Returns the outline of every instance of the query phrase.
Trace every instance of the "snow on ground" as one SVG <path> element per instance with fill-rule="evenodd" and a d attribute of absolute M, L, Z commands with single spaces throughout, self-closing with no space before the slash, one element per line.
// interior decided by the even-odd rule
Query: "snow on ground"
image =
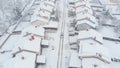
<path fill-rule="evenodd" d="M 115 58 L 120 59 L 120 44 L 119 46 L 120 42 L 115 42 L 104 40 L 104 46 L 107 47 L 110 53 L 111 58 Z M 110 68 L 119 68 L 120 66 L 120 62 L 113 62 L 110 64 Z"/>
<path fill-rule="evenodd" d="M 60 0 L 62 1 L 58 1 L 60 5 L 59 4 L 60 8 L 60 12 L 62 13 L 59 13 L 64 15 L 62 16 L 61 14 L 60 21 L 59 23 L 58 21 L 58 30 L 55 32 L 54 33 L 49 31 L 48 32 L 46 31 L 45 37 L 49 42 L 49 46 L 45 48 L 43 46 L 42 51 L 42 55 L 45 56 L 46 62 L 46 63 L 42 65 L 38 65 L 38 67 L 36 68 L 57 68 L 58 61 L 59 56 L 61 56 L 60 58 L 62 58 L 61 63 L 62 61 L 61 65 L 62 64 L 61 68 L 68 68 L 70 61 L 70 56 L 73 54 L 79 53 L 78 52 L 76 49 L 74 50 L 70 48 L 73 46 L 77 48 L 77 45 L 76 44 L 72 45 L 68 44 L 70 43 L 70 40 L 69 31 L 68 31 L 70 26 L 70 22 L 71 18 L 67 18 L 68 14 L 67 2 L 65 2 L 67 0 Z M 6 42 L 0 51 L 1 52 L 0 55 L 0 68 L 12 68 L 11 64 L 13 64 L 17 62 L 13 59 L 12 58 L 12 54 L 13 52 L 18 50 L 18 48 L 15 48 L 20 46 L 23 45 L 24 41 L 21 40 L 21 35 L 12 35 Z M 103 43 L 106 48 L 108 48 L 109 52 L 110 52 L 110 56 L 111 58 L 115 58 L 120 59 L 120 42 L 111 41 L 107 40 L 103 40 L 105 41 Z M 118 34 L 114 32 L 114 28 L 113 27 L 105 26 L 101 26 L 103 27 L 98 30 L 104 37 L 117 38 L 120 36 Z M 22 21 L 19 25 L 15 31 L 23 31 L 26 27 L 30 26 L 30 22 L 28 22 Z M 110 64 L 110 68 L 120 68 L 120 62 L 113 62 Z M 0 44 L 2 44 L 1 42 L 5 40 L 4 39 L 10 34 L 7 34 L 5 35 L 0 38 Z M 60 44 L 63 44 L 63 51 L 60 52 L 60 53 L 64 53 L 60 55 L 59 54 L 59 47 L 62 45 Z M 61 36 L 62 37 L 64 38 L 62 43 L 59 41 L 61 40 Z M 62 29 L 62 26 L 63 26 L 62 23 L 64 23 L 65 27 Z M 11 27 L 9 31 L 9 33 L 11 33 L 11 29 L 14 29 Z M 18 55 L 17 59 L 19 60 L 20 57 Z M 63 12 L 63 6 L 65 10 Z M 62 30 L 64 31 L 62 36 Z M 31 56 L 30 54 L 30 56 L 35 58 L 35 56 Z M 22 61 L 18 63 L 20 63 L 20 64 L 24 61 Z M 36 7 L 35 5 L 34 9 Z M 77 56 L 74 57 L 77 58 Z M 78 62 L 74 63 L 77 64 L 77 63 Z M 65 3 L 63 4 L 64 1 Z M 33 60 L 28 60 L 31 61 Z M 80 62 L 82 61 L 77 61 Z M 85 62 L 87 62 L 86 60 Z M 33 65 L 32 63 L 31 65 Z M 21 41 L 23 42 L 20 42 Z"/>
<path fill-rule="evenodd" d="M 114 41 L 104 40 L 104 43 L 103 43 L 106 48 L 108 48 L 110 55 L 111 58 L 115 58 L 120 59 L 120 42 Z M 114 32 L 113 27 L 102 27 L 104 28 L 100 30 L 100 32 L 103 36 L 113 38 L 118 38 L 119 35 Z M 110 64 L 110 68 L 119 68 L 120 66 L 120 62 L 113 62 Z"/>

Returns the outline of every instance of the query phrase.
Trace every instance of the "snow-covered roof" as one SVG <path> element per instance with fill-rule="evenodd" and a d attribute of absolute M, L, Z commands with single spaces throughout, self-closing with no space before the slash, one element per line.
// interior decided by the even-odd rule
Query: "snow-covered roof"
<path fill-rule="evenodd" d="M 44 4 L 40 6 L 40 9 L 43 10 L 47 11 L 51 13 L 52 13 L 54 7 L 51 6 L 44 3 Z"/>
<path fill-rule="evenodd" d="M 48 12 L 43 10 L 44 11 L 40 11 L 38 16 L 40 16 L 44 18 L 47 18 L 49 21 L 51 13 Z"/>
<path fill-rule="evenodd" d="M 40 10 L 42 11 L 37 12 L 32 15 L 32 17 L 39 16 L 37 17 L 41 17 L 47 20 L 51 19 L 50 18 L 51 13 L 48 12 L 44 10 Z"/>
<path fill-rule="evenodd" d="M 49 43 L 49 40 L 42 40 L 41 45 L 47 45 L 48 47 Z"/>
<path fill-rule="evenodd" d="M 38 5 L 34 7 L 31 7 L 35 10 L 31 10 L 35 13 L 38 13 L 40 10 L 40 6 L 42 5 Z"/>
<path fill-rule="evenodd" d="M 92 15 L 93 13 L 93 12 L 90 8 L 83 6 L 76 8 L 76 14 L 83 12 L 81 13 L 85 12 L 88 13 Z"/>
<path fill-rule="evenodd" d="M 45 29 L 41 27 L 37 27 L 33 25 L 32 25 L 28 27 L 23 30 L 22 33 L 23 35 L 27 33 L 29 33 L 43 37 L 44 37 Z"/>
<path fill-rule="evenodd" d="M 45 28 L 50 28 L 57 29 L 58 27 L 58 22 L 52 21 L 50 21 L 48 25 L 42 26 Z"/>
<path fill-rule="evenodd" d="M 38 53 L 40 53 L 41 45 L 40 47 L 41 43 L 40 45 L 41 41 L 41 38 L 39 37 L 34 36 L 34 39 L 32 40 L 30 40 L 32 36 L 28 37 L 30 38 L 24 38 L 23 40 L 25 43 L 24 44 L 21 48 L 21 49 L 26 50 L 32 51 Z"/>
<path fill-rule="evenodd" d="M 35 24 L 40 25 L 48 24 L 49 20 L 50 19 L 46 19 L 42 17 L 36 16 L 32 16 L 31 20 L 31 24 L 37 25 Z"/>
<path fill-rule="evenodd" d="M 80 14 L 76 14 L 76 19 L 77 21 L 86 19 L 89 20 L 94 23 L 98 23 L 96 18 L 92 15 L 87 13 L 83 14 L 78 13 Z"/>
<path fill-rule="evenodd" d="M 97 59 L 91 58 L 90 59 L 88 58 L 84 59 L 82 59 L 82 67 L 85 68 L 109 68 L 109 65 L 104 63 Z"/>
<path fill-rule="evenodd" d="M 86 55 L 89 54 L 87 55 L 92 54 L 101 53 L 102 55 L 109 56 L 109 52 L 107 48 L 105 47 L 104 46 L 104 45 L 99 44 L 94 41 L 91 41 L 91 39 L 89 43 L 89 41 L 80 41 L 79 46 L 80 46 L 79 50 L 80 48 L 80 53 L 85 55 L 86 53 Z"/>
<path fill-rule="evenodd" d="M 69 66 L 71 68 L 78 68 L 82 65 L 79 64 L 81 64 L 80 61 L 80 60 L 77 53 L 72 53 L 70 57 Z"/>
<path fill-rule="evenodd" d="M 73 44 L 77 43 L 77 39 L 76 36 L 71 36 L 69 39 L 69 44 Z"/>
<path fill-rule="evenodd" d="M 55 3 L 51 1 L 45 1 L 45 4 L 47 4 L 53 7 L 55 7 Z"/>
<path fill-rule="evenodd" d="M 34 2 L 35 5 L 38 5 L 42 2 L 39 0 Z"/>
<path fill-rule="evenodd" d="M 26 36 L 21 36 L 20 41 L 19 39 L 19 43 L 15 44 L 18 46 L 14 47 L 14 50 L 12 52 L 13 55 L 18 55 L 19 53 L 30 52 L 28 53 L 40 54 L 41 52 L 41 43 L 40 45 L 41 41 L 41 38 L 37 36 L 33 35 L 27 35 L 29 36 L 24 37 Z"/>
<path fill-rule="evenodd" d="M 90 22 L 92 21 L 86 20 L 81 20 L 83 21 L 78 21 L 76 25 L 74 26 L 79 30 L 87 29 L 96 28 L 97 24 Z"/>
<path fill-rule="evenodd" d="M 112 5 L 110 6 L 106 6 L 110 9 L 107 10 L 109 10 L 111 14 L 116 14 L 117 15 L 118 14 L 119 16 L 120 12 L 119 7 L 116 5 Z"/>
<path fill-rule="evenodd" d="M 102 60 L 103 62 L 110 63 L 111 62 L 110 55 L 108 49 L 104 47 L 104 46 L 97 43 L 93 41 L 94 42 L 89 41 L 91 42 L 86 41 L 88 42 L 82 41 L 84 42 L 80 41 L 79 46 L 80 47 L 79 50 L 79 56 L 83 58 L 96 58 Z"/>
<path fill-rule="evenodd" d="M 80 1 L 75 3 L 75 7 L 77 8 L 81 6 L 85 6 L 89 8 L 91 8 L 90 3 L 85 1 Z"/>
<path fill-rule="evenodd" d="M 33 14 L 31 19 L 33 20 L 37 17 L 41 17 L 47 20 L 51 19 L 50 18 L 51 13 L 47 11 L 43 10 L 39 10 L 41 11 L 34 12 L 34 14 Z"/>
<path fill-rule="evenodd" d="M 45 64 L 46 63 L 46 59 L 44 55 L 38 55 L 37 58 L 36 62 L 38 63 Z"/>
<path fill-rule="evenodd" d="M 85 30 L 77 32 L 79 33 L 78 36 L 78 40 L 91 39 L 92 39 L 100 43 L 103 43 L 103 36 L 99 33 L 96 31 L 92 29 L 88 29 L 90 30 Z"/>
<path fill-rule="evenodd" d="M 92 7 L 93 11 L 98 12 L 103 12 L 103 8 L 96 7 Z"/>
<path fill-rule="evenodd" d="M 36 64 L 35 65 L 36 58 L 36 54 L 27 52 L 24 52 L 17 54 L 15 58 L 14 57 L 14 62 L 16 63 L 12 64 L 14 66 L 11 68 L 35 68 Z"/>

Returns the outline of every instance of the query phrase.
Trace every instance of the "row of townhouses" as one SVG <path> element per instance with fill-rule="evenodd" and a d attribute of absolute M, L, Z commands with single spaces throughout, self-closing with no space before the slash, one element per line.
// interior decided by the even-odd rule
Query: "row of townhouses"
<path fill-rule="evenodd" d="M 74 1 L 74 5 L 76 16 L 75 18 L 76 22 L 74 24 L 76 25 L 74 26 L 76 31 L 75 32 L 77 33 L 77 37 L 78 53 L 79 61 L 77 61 L 74 63 L 70 62 L 69 67 L 72 68 L 70 67 L 81 68 L 109 68 L 109 64 L 111 63 L 111 59 L 109 54 L 109 50 L 104 46 L 103 41 L 103 36 L 96 30 L 99 25 L 97 17 L 99 15 L 100 11 L 103 11 L 103 8 L 101 7 L 98 6 L 100 5 L 95 5 L 90 3 L 89 0 L 77 0 L 79 1 Z M 80 62 L 80 66 L 76 64 L 78 63 L 76 62 Z M 95 15 L 95 10 L 97 11 Z M 71 34 L 72 36 L 72 33 Z"/>

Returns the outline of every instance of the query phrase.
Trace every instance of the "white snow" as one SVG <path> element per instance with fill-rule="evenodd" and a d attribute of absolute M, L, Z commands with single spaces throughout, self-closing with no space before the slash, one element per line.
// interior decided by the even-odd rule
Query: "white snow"
<path fill-rule="evenodd" d="M 87 13 L 83 14 L 79 14 L 81 13 L 77 14 L 76 15 L 76 20 L 79 21 L 80 20 L 87 19 L 93 22 L 93 23 L 97 23 L 97 22 L 96 18 L 92 15 Z"/>
<path fill-rule="evenodd" d="M 46 63 L 46 59 L 44 55 L 38 55 L 37 58 L 36 63 L 46 64 L 44 63 Z"/>
<path fill-rule="evenodd" d="M 93 14 L 93 12 L 90 8 L 82 6 L 77 8 L 76 9 L 76 14 L 81 13 L 86 13 Z"/>
<path fill-rule="evenodd" d="M 85 30 L 77 32 L 79 33 L 78 38 L 80 40 L 85 39 L 89 39 L 90 38 L 95 40 L 101 43 L 103 43 L 103 38 L 102 40 L 103 36 L 101 34 L 96 31 L 92 29 L 88 29 L 90 30 Z"/>
<path fill-rule="evenodd" d="M 48 46 L 49 46 L 49 40 L 42 40 L 42 41 L 41 45 L 45 46 L 43 45 Z"/>
<path fill-rule="evenodd" d="M 35 68 L 35 66 L 36 54 L 27 52 L 24 52 L 20 53 L 17 55 L 16 56 L 14 59 L 14 62 L 16 63 L 14 63 L 12 68 L 27 68 L 25 67 L 30 68 Z"/>
<path fill-rule="evenodd" d="M 75 68 L 79 68 L 81 66 L 80 63 L 81 65 L 80 60 L 78 57 L 78 54 L 76 53 L 72 53 L 74 54 L 71 54 L 69 63 L 69 67 L 73 68 L 71 67 Z"/>
<path fill-rule="evenodd" d="M 87 41 L 89 40 L 86 41 L 82 42 L 84 41 L 80 41 L 80 45 L 79 43 L 80 49 L 81 49 L 79 53 L 81 53 L 78 55 L 82 57 L 83 55 L 83 57 L 86 56 L 86 57 L 89 56 L 97 56 L 97 54 L 101 54 L 102 57 L 106 57 L 106 59 L 104 60 L 110 61 L 110 56 L 109 58 L 110 54 L 109 56 L 109 50 L 102 45 L 101 44 L 97 44 L 97 43 L 93 41 Z"/>
<path fill-rule="evenodd" d="M 41 63 L 44 65 L 38 65 L 38 67 L 36 68 L 57 68 L 58 60 L 62 61 L 61 62 L 61 67 L 59 68 L 77 67 L 77 68 L 81 67 L 86 68 L 120 68 L 120 62 L 111 62 L 111 58 L 115 58 L 120 59 L 120 45 L 119 47 L 120 42 L 105 40 L 104 41 L 103 37 L 118 38 L 120 35 L 118 34 L 114 31 L 114 27 L 104 26 L 101 25 L 101 27 L 97 29 L 92 29 L 98 26 L 99 26 L 95 16 L 91 15 L 93 14 L 93 10 L 99 10 L 98 6 L 102 12 L 103 7 L 102 9 L 101 7 L 103 6 L 96 3 L 89 3 L 90 0 L 86 1 L 86 0 L 79 2 L 81 0 L 70 0 L 75 2 L 76 13 L 77 13 L 75 18 L 77 21 L 76 25 L 75 27 L 79 27 L 84 29 L 78 31 L 78 37 L 75 33 L 74 28 L 71 31 L 70 28 L 71 28 L 69 20 L 74 19 L 74 18 L 68 18 L 68 11 L 66 11 L 70 8 L 67 6 L 67 0 L 63 0 L 57 1 L 59 3 L 55 3 L 55 1 L 56 0 L 43 0 L 38 2 L 36 2 L 32 10 L 33 12 L 32 16 L 31 17 L 31 22 L 20 22 L 23 24 L 21 24 L 17 27 L 15 31 L 19 30 L 22 31 L 22 35 L 13 35 L 6 41 L 4 45 L 0 51 L 0 68 L 35 68 L 36 64 L 37 63 Z M 52 13 L 54 8 L 60 12 L 59 22 L 50 20 L 51 14 Z M 1 37 L 0 38 L 0 44 L 2 44 L 6 38 L 10 34 L 6 34 Z M 115 10 L 109 12 L 113 13 L 117 13 L 114 11 L 117 10 L 117 7 L 108 7 L 107 8 L 113 9 Z M 57 29 L 56 32 L 46 32 L 48 31 L 44 29 L 47 28 L 51 30 L 53 29 Z M 108 0 L 105 1 L 101 0 L 99 1 L 104 2 L 103 5 L 106 6 L 107 1 L 109 4 Z M 15 26 L 13 26 L 9 29 L 8 33 L 12 33 L 13 27 Z M 50 47 L 45 48 L 41 48 L 41 45 L 46 45 Z M 73 35 L 69 37 L 69 32 L 70 32 L 75 35 Z M 75 46 L 76 50 L 72 50 L 71 47 Z M 96 7 L 95 9 L 91 9 L 91 5 Z M 12 57 L 15 52 L 16 54 L 15 58 Z M 106 21 L 106 23 L 110 23 L 110 21 Z M 91 57 L 92 55 L 92 58 L 85 58 L 87 57 Z M 73 43 L 75 45 L 69 45 Z M 80 50 L 78 52 L 77 48 L 78 49 Z M 55 8 L 58 7 L 59 5 L 59 8 Z M 61 41 L 62 38 L 62 43 Z M 78 45 L 75 44 L 77 43 Z M 62 47 L 63 44 L 63 49 Z M 59 53 L 60 50 L 60 55 Z M 82 61 L 81 59 L 82 56 Z"/>
<path fill-rule="evenodd" d="M 51 1 L 45 1 L 45 4 L 47 4 L 53 7 L 55 6 L 55 3 Z"/>
<path fill-rule="evenodd" d="M 51 28 L 58 29 L 58 22 L 54 21 L 50 21 L 48 25 L 42 26 L 45 28 Z"/>
<path fill-rule="evenodd" d="M 90 22 L 92 21 L 85 20 L 81 20 L 83 21 L 78 21 L 76 25 L 75 25 L 77 28 L 82 30 L 83 29 L 96 28 L 97 24 Z M 84 26 L 85 25 L 87 26 Z"/>
<path fill-rule="evenodd" d="M 24 38 L 22 40 L 24 41 L 24 45 L 23 43 L 22 47 L 20 47 L 21 49 L 26 50 L 32 51 L 35 52 L 40 53 L 41 45 L 40 46 L 41 40 L 41 38 L 39 37 L 35 37 L 35 35 L 33 40 L 28 40 L 31 38 L 26 38 L 28 39 Z"/>
<path fill-rule="evenodd" d="M 91 4 L 86 1 L 81 1 L 83 2 L 79 1 L 75 3 L 75 7 L 77 8 L 78 7 L 84 6 L 90 8 L 91 6 L 89 5 Z"/>
<path fill-rule="evenodd" d="M 40 36 L 40 37 L 44 37 L 45 30 L 44 29 L 44 28 L 32 25 L 30 26 L 29 26 L 22 31 L 22 35 L 26 35 L 24 34 L 29 33 Z"/>
<path fill-rule="evenodd" d="M 52 13 L 54 7 L 51 6 L 44 3 L 42 3 L 44 4 L 40 6 L 41 11 L 42 10 L 45 10 L 51 13 Z"/>
<path fill-rule="evenodd" d="M 105 64 L 99 60 L 98 59 L 90 58 L 86 58 L 82 60 L 83 68 L 109 68 L 109 65 Z"/>

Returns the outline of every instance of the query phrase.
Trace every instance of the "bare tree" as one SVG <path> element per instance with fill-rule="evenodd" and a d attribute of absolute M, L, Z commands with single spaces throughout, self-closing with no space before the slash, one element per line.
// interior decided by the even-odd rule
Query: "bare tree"
<path fill-rule="evenodd" d="M 18 21 L 22 15 L 23 14 L 21 14 L 24 9 L 28 3 L 29 2 L 31 1 L 29 0 L 0 0 L 0 33 L 2 33 L 6 31 L 9 27 L 10 26 L 14 25 L 15 23 L 16 25 L 16 21 Z"/>

